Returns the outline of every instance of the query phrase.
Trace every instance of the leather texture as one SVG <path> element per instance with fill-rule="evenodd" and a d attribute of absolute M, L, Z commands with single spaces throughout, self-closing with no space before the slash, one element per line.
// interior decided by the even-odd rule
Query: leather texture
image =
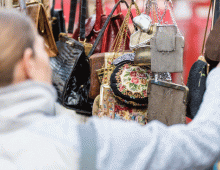
<path fill-rule="evenodd" d="M 95 99 L 95 98 L 100 92 L 100 84 L 96 70 L 101 69 L 104 64 L 104 61 L 105 53 L 97 53 L 93 55 L 89 58 L 89 60 L 91 71 L 90 77 L 91 81 L 89 96 L 91 98 Z"/>
<path fill-rule="evenodd" d="M 90 68 L 90 79 L 91 83 L 89 93 L 89 97 L 93 99 L 95 99 L 96 96 L 99 95 L 100 91 L 100 82 L 97 74 L 97 70 L 101 69 L 104 65 L 105 58 L 106 54 L 109 54 L 107 53 L 97 53 L 93 55 L 89 58 Z M 125 53 L 130 52 L 132 51 L 128 50 L 126 51 L 125 52 Z M 121 53 L 119 53 L 119 55 L 124 55 Z"/>
<path fill-rule="evenodd" d="M 53 4 L 51 10 L 52 22 L 53 20 L 52 25 L 53 34 L 55 41 L 58 41 L 59 39 L 59 35 L 62 31 L 64 33 L 66 32 L 65 25 L 65 21 L 63 11 L 63 5 L 61 5 L 62 9 L 54 9 L 55 4 L 55 0 L 53 0 Z M 62 2 L 61 4 L 63 4 Z"/>
<path fill-rule="evenodd" d="M 84 45 L 80 42 L 69 37 L 64 33 L 60 33 L 59 37 L 59 41 L 57 41 L 57 46 L 59 50 L 59 54 L 56 58 L 52 58 L 50 63 L 53 70 L 53 83 L 58 92 L 58 101 L 65 107 L 74 110 L 79 114 L 90 116 L 92 115 L 92 110 L 93 100 L 88 97 L 89 93 L 90 83 L 90 66 L 88 62 L 88 59 L 85 53 Z M 69 20 L 74 24 L 74 20 L 76 9 L 75 10 L 76 5 L 75 0 L 71 0 L 71 5 L 70 14 L 75 14 L 70 16 Z M 67 29 L 70 31 L 75 26 L 73 25 Z M 70 23 L 69 27 L 72 24 Z M 82 4 L 85 5 L 85 3 Z"/>
<path fill-rule="evenodd" d="M 35 24 L 38 29 L 39 34 L 44 38 L 45 43 L 45 47 L 47 52 L 50 57 L 54 57 L 58 55 L 58 51 L 53 34 L 52 29 L 47 16 L 46 13 L 45 9 L 43 5 L 44 4 L 38 3 L 32 3 L 28 4 L 27 2 L 26 12 L 28 16 L 29 15 L 33 20 Z"/>
<path fill-rule="evenodd" d="M 205 57 L 206 61 L 210 64 L 212 64 L 212 62 L 220 61 L 220 43 L 219 45 L 220 39 L 220 18 L 218 18 L 209 35 L 206 42 L 205 49 Z"/>
<path fill-rule="evenodd" d="M 84 52 L 84 48 L 82 44 L 75 40 L 66 36 L 65 34 L 60 34 L 60 40 L 56 43 L 59 50 L 59 54 L 57 57 L 51 58 L 50 62 L 53 72 L 53 84 L 57 90 L 58 94 L 58 101 L 64 106 L 70 109 L 75 110 L 79 113 L 87 115 L 91 115 L 93 101 L 88 98 L 88 95 L 90 83 L 89 79 L 90 73 L 90 69 L 88 61 L 86 56 Z"/>

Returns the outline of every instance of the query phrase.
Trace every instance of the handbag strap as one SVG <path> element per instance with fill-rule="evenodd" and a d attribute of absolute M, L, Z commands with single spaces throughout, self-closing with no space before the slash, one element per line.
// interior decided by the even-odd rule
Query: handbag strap
<path fill-rule="evenodd" d="M 123 48 L 123 53 L 125 50 L 125 46 L 127 39 L 127 35 L 129 27 L 128 28 L 129 20 L 129 19 L 131 15 L 131 11 L 132 5 L 134 5 L 136 10 L 136 14 L 137 16 L 141 14 L 140 10 L 139 10 L 138 6 L 135 1 L 132 1 L 132 2 L 129 7 L 128 10 L 128 11 L 121 26 L 119 31 L 117 35 L 111 48 L 113 52 L 119 53 L 122 44 L 124 45 Z M 113 60 L 116 59 L 114 54 Z"/>
<path fill-rule="evenodd" d="M 79 17 L 80 29 L 80 33 L 79 35 L 80 39 L 85 39 L 85 29 L 86 13 L 86 8 L 87 4 L 86 0 L 81 0 L 80 3 L 80 8 L 81 6 Z M 76 12 L 77 0 L 71 0 L 71 6 L 70 11 L 69 22 L 68 33 L 73 33 L 75 20 Z"/>
<path fill-rule="evenodd" d="M 129 6 L 125 0 L 119 0 L 115 5 L 112 10 L 111 12 L 108 16 L 108 17 L 105 22 L 96 39 L 91 50 L 90 51 L 88 55 L 88 58 L 93 54 L 98 44 L 102 37 L 104 32 L 105 32 L 105 30 L 110 21 L 110 20 L 113 15 L 113 14 L 117 8 L 120 3 L 126 3 L 124 4 L 128 7 L 126 8 L 129 8 Z"/>
<path fill-rule="evenodd" d="M 182 35 L 177 25 L 177 23 L 174 16 L 174 13 L 173 13 L 173 4 L 172 4 L 172 0 L 167 1 L 167 3 L 170 3 L 171 5 L 168 5 L 168 8 L 170 12 L 170 16 L 171 16 L 171 18 L 174 25 L 176 26 L 178 35 L 179 34 L 181 37 Z M 172 5 L 172 6 L 171 6 Z"/>
<path fill-rule="evenodd" d="M 103 14 L 102 0 L 96 0 L 96 19 L 94 28 L 95 32 L 97 32 L 101 30 L 101 17 Z"/>
<path fill-rule="evenodd" d="M 96 0 L 96 19 L 94 28 L 95 32 L 97 32 L 101 30 L 101 16 L 103 15 L 103 11 L 102 0 Z M 119 4 L 116 9 L 117 9 L 117 13 L 121 13 L 121 8 Z M 119 0 L 115 0 L 115 4 L 117 4 Z"/>
<path fill-rule="evenodd" d="M 120 4 L 117 8 L 117 12 L 118 14 L 122 12 L 121 9 Z M 115 4 L 118 4 L 116 3 L 120 0 L 115 0 Z"/>
<path fill-rule="evenodd" d="M 205 44 L 207 31 L 208 27 L 208 24 L 210 16 L 212 3 L 212 0 L 210 0 L 209 10 L 206 24 L 205 32 L 203 42 L 201 53 L 201 57 L 202 55 L 203 57 Z"/>
<path fill-rule="evenodd" d="M 51 10 L 51 16 L 54 16 L 55 4 L 55 0 L 53 0 Z M 63 11 L 63 0 L 61 0 L 61 8 Z"/>
<path fill-rule="evenodd" d="M 84 41 L 85 37 L 85 28 L 86 14 L 87 10 L 86 12 L 87 6 L 87 0 L 82 0 L 81 3 L 80 18 L 80 34 L 79 35 L 80 39 L 83 39 Z"/>
<path fill-rule="evenodd" d="M 70 12 L 69 19 L 68 33 L 71 33 L 72 35 L 74 28 L 75 18 L 76 12 L 77 0 L 71 0 Z"/>

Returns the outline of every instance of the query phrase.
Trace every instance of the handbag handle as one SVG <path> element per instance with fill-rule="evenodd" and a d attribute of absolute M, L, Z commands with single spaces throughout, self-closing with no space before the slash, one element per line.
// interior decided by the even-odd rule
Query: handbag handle
<path fill-rule="evenodd" d="M 80 27 L 80 36 L 79 34 L 80 39 L 85 39 L 85 28 L 86 12 L 86 8 L 87 4 L 86 0 L 82 0 L 80 3 L 81 8 L 79 16 L 81 17 L 79 17 Z M 77 0 L 71 0 L 71 6 L 70 11 L 69 22 L 68 33 L 71 33 L 72 35 L 74 27 L 75 19 L 76 12 Z"/>
<path fill-rule="evenodd" d="M 102 0 L 96 0 L 96 19 L 94 28 L 95 32 L 99 32 L 101 29 L 101 16 L 103 15 L 103 11 Z M 121 13 L 121 8 L 119 4 L 117 7 L 117 13 Z M 120 0 L 115 0 L 115 4 L 118 4 L 116 3 Z"/>
<path fill-rule="evenodd" d="M 53 0 L 51 10 L 51 16 L 54 16 L 55 4 L 55 0 Z M 63 0 L 61 0 L 61 8 L 63 11 Z"/>
<path fill-rule="evenodd" d="M 128 7 L 126 8 L 129 8 L 129 6 L 125 0 L 119 0 L 115 5 L 111 12 L 108 16 L 108 17 L 99 33 L 93 45 L 93 46 L 88 55 L 88 58 L 93 54 L 98 44 L 101 39 L 106 28 L 110 21 L 111 17 L 112 17 L 114 12 L 117 8 L 120 3 L 126 3 L 124 4 Z"/>
<path fill-rule="evenodd" d="M 102 0 L 96 0 L 96 19 L 94 28 L 95 32 L 97 32 L 101 30 L 101 17 L 103 14 Z"/>
<path fill-rule="evenodd" d="M 210 0 L 209 10 L 207 20 L 205 31 L 203 42 L 201 53 L 201 57 L 204 53 L 204 50 L 206 37 L 208 26 L 209 19 L 211 10 L 212 2 L 212 0 Z"/>
<path fill-rule="evenodd" d="M 131 9 L 133 4 L 135 7 L 137 16 L 141 14 L 141 13 L 136 2 L 132 1 L 132 2 L 129 7 L 128 10 L 127 14 L 126 15 L 119 31 L 117 35 L 111 48 L 112 50 L 113 48 L 113 52 L 119 53 L 122 43 L 124 40 L 123 53 L 125 49 L 125 47 L 127 36 L 127 32 L 129 28 L 128 27 L 129 19 L 131 15 Z M 113 58 L 115 59 L 115 55 Z"/>
<path fill-rule="evenodd" d="M 87 4 L 87 0 L 82 0 L 81 3 L 80 18 L 79 22 L 80 20 L 80 29 L 79 38 L 84 40 L 85 38 L 85 28 L 86 14 L 87 10 L 86 12 Z"/>
<path fill-rule="evenodd" d="M 76 12 L 77 0 L 71 0 L 70 10 L 69 21 L 68 29 L 68 33 L 71 33 L 72 34 L 74 29 L 75 17 Z"/>
<path fill-rule="evenodd" d="M 121 10 L 121 6 L 119 5 L 117 8 L 117 12 L 118 14 L 122 12 Z M 115 0 L 115 4 L 118 4 L 116 3 L 120 0 Z"/>

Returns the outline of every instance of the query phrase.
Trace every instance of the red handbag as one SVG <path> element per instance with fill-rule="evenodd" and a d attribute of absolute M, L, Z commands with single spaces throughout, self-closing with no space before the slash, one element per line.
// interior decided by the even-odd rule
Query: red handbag
<path fill-rule="evenodd" d="M 100 40 L 93 53 L 110 52 L 112 46 L 122 23 L 124 19 L 124 17 L 122 13 L 121 14 L 121 10 L 120 6 L 117 6 L 117 15 L 113 15 L 111 18 L 109 23 L 105 30 L 104 34 L 101 40 Z M 95 44 L 94 43 L 96 39 L 97 39 L 98 35 L 103 27 L 104 24 L 107 19 L 108 15 L 107 17 L 103 12 L 102 4 L 102 0 L 96 0 L 96 14 L 93 15 L 86 20 L 85 26 L 85 38 L 87 43 Z M 79 24 L 73 35 L 74 40 L 75 38 L 77 41 L 79 37 L 84 39 L 84 37 L 80 37 L 80 26 Z M 127 41 L 126 40 L 125 50 L 129 50 L 130 31 L 128 34 L 129 35 Z M 116 3 L 120 0 L 115 0 L 115 4 Z"/>

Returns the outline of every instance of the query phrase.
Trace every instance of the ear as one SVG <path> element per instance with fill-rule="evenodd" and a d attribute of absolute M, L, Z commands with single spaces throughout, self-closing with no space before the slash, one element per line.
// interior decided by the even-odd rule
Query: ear
<path fill-rule="evenodd" d="M 27 48 L 24 52 L 23 57 L 23 63 L 24 71 L 28 79 L 33 79 L 33 72 L 35 67 L 34 66 L 35 64 L 33 56 L 33 50 L 31 48 Z"/>

